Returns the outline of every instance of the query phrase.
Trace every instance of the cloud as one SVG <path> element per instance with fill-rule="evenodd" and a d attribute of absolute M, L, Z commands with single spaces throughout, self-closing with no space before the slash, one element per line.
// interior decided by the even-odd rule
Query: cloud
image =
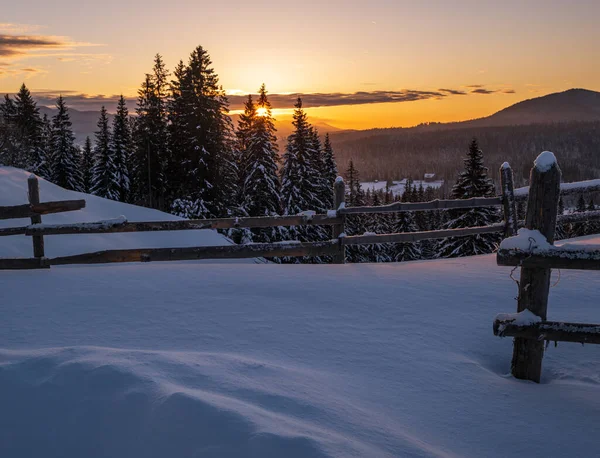
<path fill-rule="evenodd" d="M 448 94 L 453 95 L 467 95 L 467 92 L 459 90 L 440 88 L 442 89 L 438 89 L 438 91 Z"/>
<path fill-rule="evenodd" d="M 475 84 L 477 85 L 468 85 L 464 87 L 471 88 L 483 88 L 484 86 L 480 84 Z"/>
<path fill-rule="evenodd" d="M 63 96 L 68 107 L 82 111 L 99 111 L 102 106 L 105 106 L 108 111 L 112 112 L 116 111 L 116 105 L 121 95 L 109 95 L 99 94 L 93 95 L 71 90 L 59 90 L 49 89 L 45 90 L 32 91 L 32 95 L 40 106 L 54 107 L 59 94 Z M 125 97 L 130 112 L 133 112 L 136 104 L 136 98 L 132 97 Z"/>
<path fill-rule="evenodd" d="M 482 94 L 486 95 L 496 93 L 500 91 L 496 90 L 491 90 L 483 88 L 479 88 L 471 91 L 472 94 Z"/>
<path fill-rule="evenodd" d="M 351 93 L 303 93 L 281 94 L 270 94 L 269 98 L 274 108 L 288 108 L 294 105 L 298 97 L 302 98 L 303 107 L 308 108 L 352 105 L 407 102 L 432 99 L 441 99 L 452 94 L 440 91 L 427 91 L 406 89 L 398 91 L 362 91 Z M 242 107 L 248 95 L 232 95 L 228 97 L 232 109 L 238 109 Z"/>
<path fill-rule="evenodd" d="M 505 94 L 514 94 L 517 92 L 513 89 L 507 89 L 502 91 Z"/>
<path fill-rule="evenodd" d="M 35 73 L 40 72 L 40 70 L 35 68 L 31 68 L 32 67 L 28 68 L 22 68 L 21 71 L 26 72 L 30 72 Z"/>
<path fill-rule="evenodd" d="M 54 49 L 58 49 L 72 46 L 72 44 L 65 40 L 58 37 L 30 36 L 24 35 L 0 35 L 0 57 L 10 57 L 26 55 L 30 52 L 35 50 Z"/>

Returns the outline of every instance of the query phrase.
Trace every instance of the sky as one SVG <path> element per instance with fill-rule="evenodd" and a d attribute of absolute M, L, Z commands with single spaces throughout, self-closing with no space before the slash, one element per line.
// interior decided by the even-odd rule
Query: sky
<path fill-rule="evenodd" d="M 145 74 L 151 70 L 154 55 L 160 52 L 170 70 L 199 44 L 209 52 L 222 86 L 230 94 L 231 110 L 239 109 L 245 93 L 254 93 L 264 81 L 271 95 L 276 114 L 288 115 L 296 94 L 301 95 L 310 115 L 339 128 L 360 128 L 410 126 L 425 122 L 457 121 L 485 116 L 519 101 L 576 87 L 600 91 L 600 26 L 600 2 L 596 0 L 445 1 L 369 0 L 245 1 L 241 0 L 211 1 L 105 0 L 101 2 L 20 0 L 3 9 L 0 25 L 0 93 L 15 93 L 23 81 L 44 105 L 61 92 L 75 109 L 98 109 L 103 103 L 114 112 L 115 96 L 123 94 L 133 101 Z"/>

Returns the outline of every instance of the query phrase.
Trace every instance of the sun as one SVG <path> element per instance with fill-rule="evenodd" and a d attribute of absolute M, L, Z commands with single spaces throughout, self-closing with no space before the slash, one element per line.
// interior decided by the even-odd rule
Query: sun
<path fill-rule="evenodd" d="M 262 107 L 258 107 L 256 111 L 257 116 L 259 116 L 263 117 L 268 115 L 268 112 L 267 108 Z"/>

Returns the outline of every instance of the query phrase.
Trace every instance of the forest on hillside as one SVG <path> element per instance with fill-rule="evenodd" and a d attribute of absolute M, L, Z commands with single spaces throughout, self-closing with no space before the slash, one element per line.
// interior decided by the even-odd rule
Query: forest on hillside
<path fill-rule="evenodd" d="M 569 182 L 596 178 L 600 177 L 600 122 L 574 122 L 558 124 L 539 124 L 497 127 L 461 128 L 448 129 L 420 127 L 404 129 L 380 129 L 358 132 L 331 132 L 331 137 L 336 149 L 336 156 L 340 169 L 345 169 L 351 158 L 365 180 L 395 180 L 403 178 L 421 179 L 424 173 L 436 173 L 437 178 L 453 182 L 462 167 L 462 158 L 471 139 L 476 137 L 484 154 L 491 178 L 498 184 L 498 171 L 501 164 L 507 160 L 514 170 L 516 186 L 527 186 L 529 170 L 536 156 L 545 149 L 555 153 L 563 173 L 563 180 Z"/>

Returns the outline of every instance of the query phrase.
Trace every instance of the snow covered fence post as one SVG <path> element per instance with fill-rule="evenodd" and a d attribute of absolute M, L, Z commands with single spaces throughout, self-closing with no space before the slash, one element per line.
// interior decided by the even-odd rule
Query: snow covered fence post
<path fill-rule="evenodd" d="M 554 239 L 560 193 L 560 187 L 561 171 L 552 152 L 543 152 L 538 156 L 530 173 L 530 187 L 525 224 L 526 229 L 537 230 L 552 244 Z M 518 313 L 527 309 L 545 321 L 547 317 L 547 305 L 549 292 L 551 269 L 547 268 L 523 268 L 521 270 L 519 289 Z M 533 340 L 515 337 L 511 370 L 513 376 L 520 379 L 540 382 L 542 362 L 544 347 L 544 341 Z"/>
<path fill-rule="evenodd" d="M 342 220 L 341 224 L 335 225 L 332 226 L 332 235 L 334 239 L 338 239 L 340 235 L 345 232 L 345 215 L 336 212 L 345 206 L 345 184 L 342 177 L 338 177 L 335 181 L 333 190 L 334 198 L 334 208 L 338 217 Z M 345 247 L 339 240 L 339 254 L 333 255 L 333 264 L 345 264 Z"/>
<path fill-rule="evenodd" d="M 505 225 L 506 225 L 505 232 L 505 237 L 511 237 L 517 235 L 518 227 L 518 221 L 514 191 L 514 183 L 512 170 L 508 162 L 504 162 L 501 166 L 500 171 L 502 194 L 502 200 Z"/>
<path fill-rule="evenodd" d="M 28 179 L 28 197 L 30 205 L 36 205 L 40 203 L 39 185 L 38 178 L 33 174 L 31 174 Z M 45 256 L 44 249 L 44 240 L 42 235 L 32 236 L 34 257 L 40 259 Z M 35 215 L 31 217 L 31 224 L 39 224 L 42 222 L 41 215 Z"/>

